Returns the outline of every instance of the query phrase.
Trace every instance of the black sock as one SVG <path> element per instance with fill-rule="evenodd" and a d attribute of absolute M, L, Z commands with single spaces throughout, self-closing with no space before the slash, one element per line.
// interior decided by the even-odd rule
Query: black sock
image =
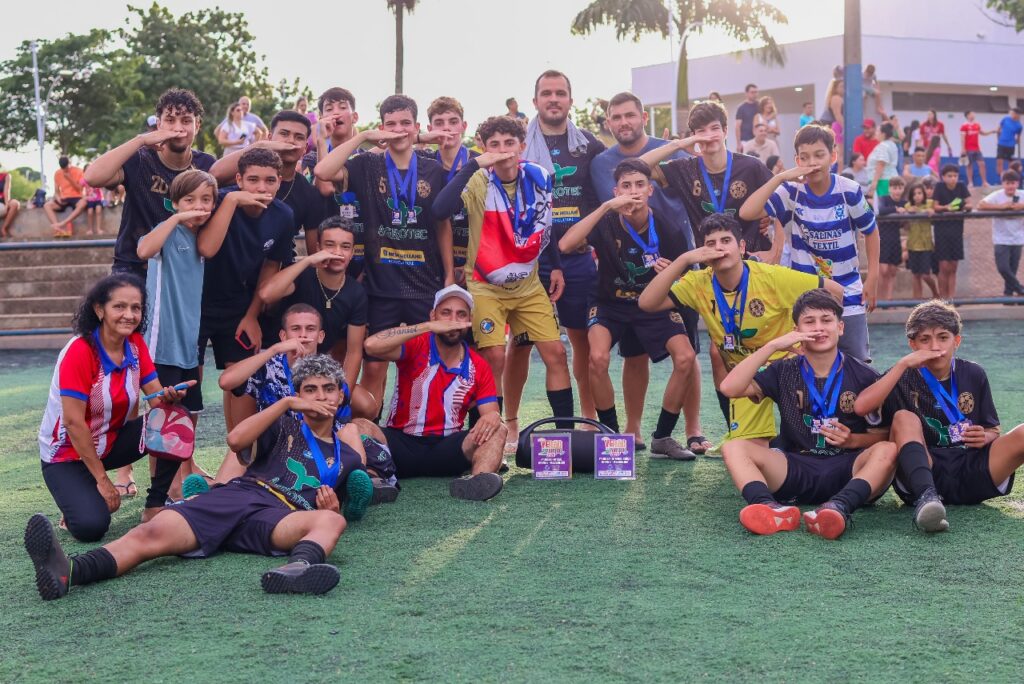
<path fill-rule="evenodd" d="M 325 563 L 326 559 L 326 555 L 324 550 L 320 545 L 313 541 L 309 540 L 302 540 L 297 543 L 291 551 L 289 558 L 289 562 L 303 561 L 310 565 Z"/>
<path fill-rule="evenodd" d="M 767 504 L 769 505 L 777 503 L 768 488 L 767 483 L 760 481 L 751 481 L 743 487 L 741 494 L 748 504 Z"/>
<path fill-rule="evenodd" d="M 731 429 L 730 403 L 730 399 L 716 389 L 716 396 L 728 430 Z"/>
<path fill-rule="evenodd" d="M 69 579 L 69 585 L 82 585 L 114 578 L 117 574 L 117 565 L 113 556 L 103 546 L 85 553 L 74 556 L 70 559 L 72 568 Z"/>
<path fill-rule="evenodd" d="M 906 485 L 915 499 L 922 495 L 927 488 L 934 488 L 935 484 L 932 471 L 929 464 L 927 452 L 924 445 L 919 442 L 909 442 L 900 449 L 897 459 L 898 467 L 902 480 Z"/>
<path fill-rule="evenodd" d="M 552 412 L 553 417 L 570 417 L 574 416 L 574 398 L 571 386 L 564 389 L 547 391 L 547 396 Z M 572 429 L 574 425 L 572 421 L 568 422 L 562 421 L 556 423 L 556 427 L 560 429 Z"/>
<path fill-rule="evenodd" d="M 657 423 L 656 428 L 653 434 L 653 439 L 661 438 L 670 436 L 675 428 L 679 418 L 679 413 L 671 413 L 662 407 Z"/>
<path fill-rule="evenodd" d="M 864 505 L 870 496 L 871 492 L 871 488 L 868 482 L 859 478 L 853 478 L 830 500 L 839 504 L 844 507 L 847 514 L 851 514 L 857 509 Z"/>
<path fill-rule="evenodd" d="M 616 407 L 614 405 L 610 408 L 606 409 L 597 408 L 597 415 L 599 422 L 612 429 L 613 432 L 618 433 L 619 429 Z"/>

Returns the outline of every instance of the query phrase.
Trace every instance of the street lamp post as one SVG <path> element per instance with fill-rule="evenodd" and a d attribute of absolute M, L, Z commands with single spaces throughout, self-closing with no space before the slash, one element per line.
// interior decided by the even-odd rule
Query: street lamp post
<path fill-rule="evenodd" d="M 38 45 L 36 41 L 30 42 L 30 48 L 32 55 L 32 65 L 34 86 L 37 131 L 40 159 L 40 172 L 42 187 L 44 191 L 47 189 L 47 177 L 44 170 L 44 133 L 43 110 L 42 102 L 40 96 L 40 88 L 38 64 L 37 57 Z"/>

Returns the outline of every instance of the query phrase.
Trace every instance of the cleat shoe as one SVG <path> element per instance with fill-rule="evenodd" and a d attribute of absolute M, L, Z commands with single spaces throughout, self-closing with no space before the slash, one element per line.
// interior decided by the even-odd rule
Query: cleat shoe
<path fill-rule="evenodd" d="M 335 566 L 328 564 L 315 564 L 311 565 L 301 561 L 292 562 L 264 573 L 261 579 L 261 585 L 265 592 L 273 594 L 289 593 L 300 594 L 324 594 L 336 586 L 340 579 L 340 572 Z"/>
<path fill-rule="evenodd" d="M 399 494 L 399 490 L 397 486 L 381 478 L 371 478 L 373 489 L 370 505 L 375 505 L 385 503 L 392 503 L 397 500 Z"/>
<path fill-rule="evenodd" d="M 186 477 L 182 482 L 181 488 L 182 492 L 182 499 L 187 500 L 204 493 L 208 492 L 210 488 L 209 484 L 203 476 L 193 473 Z"/>
<path fill-rule="evenodd" d="M 803 513 L 804 524 L 808 532 L 829 540 L 834 540 L 841 536 L 849 525 L 850 517 L 842 507 L 833 501 L 829 501 L 813 511 Z"/>
<path fill-rule="evenodd" d="M 696 455 L 691 451 L 682 446 L 678 441 L 671 437 L 664 437 L 660 438 L 653 438 L 650 447 L 650 458 L 655 459 L 665 459 L 687 461 L 691 461 L 696 459 Z"/>
<path fill-rule="evenodd" d="M 343 510 L 343 514 L 347 521 L 360 521 L 365 515 L 368 507 L 373 497 L 373 484 L 368 474 L 362 470 L 355 470 L 349 474 L 345 485 L 346 495 Z"/>
<path fill-rule="evenodd" d="M 946 510 L 934 487 L 928 487 L 915 503 L 914 523 L 917 528 L 928 533 L 942 532 L 949 530 L 949 525 L 946 519 Z"/>
<path fill-rule="evenodd" d="M 503 489 L 503 479 L 496 473 L 481 473 L 470 477 L 453 479 L 450 484 L 450 492 L 451 496 L 458 499 L 474 501 L 486 501 L 497 495 Z"/>
<path fill-rule="evenodd" d="M 27 523 L 24 538 L 25 548 L 34 565 L 37 588 L 42 600 L 51 600 L 63 597 L 68 591 L 71 569 L 71 564 L 56 538 L 52 525 L 47 517 L 41 514 L 34 514 Z"/>
<path fill-rule="evenodd" d="M 739 517 L 741 524 L 751 533 L 759 535 L 770 535 L 778 532 L 798 530 L 800 526 L 800 510 L 796 506 L 757 503 L 748 505 L 741 510 Z"/>

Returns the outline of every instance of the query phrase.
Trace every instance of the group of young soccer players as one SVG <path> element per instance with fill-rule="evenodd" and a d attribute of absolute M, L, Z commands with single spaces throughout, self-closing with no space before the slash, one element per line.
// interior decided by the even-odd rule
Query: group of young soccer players
<path fill-rule="evenodd" d="M 459 499 L 487 500 L 500 492 L 503 447 L 514 440 L 531 350 L 536 347 L 545 367 L 547 398 L 555 419 L 575 415 L 574 378 L 582 414 L 620 430 L 609 366 L 612 346 L 624 357 L 625 429 L 638 435 L 650 363 L 671 358 L 672 367 L 650 447 L 652 457 L 690 460 L 712 448 L 701 429 L 697 318 L 707 327 L 711 368 L 728 434 L 721 455 L 746 503 L 738 518 L 755 535 L 799 528 L 832 540 L 843 534 L 854 511 L 894 487 L 927 533 L 948 529 L 944 503 L 971 504 L 1009 493 L 1016 468 L 1024 461 L 1024 425 L 1002 434 L 986 376 L 978 365 L 956 357 L 963 327 L 955 309 L 939 300 L 918 305 L 906 323 L 911 352 L 883 376 L 870 367 L 866 314 L 875 306 L 880 244 L 873 213 L 857 184 L 832 173 L 836 152 L 832 129 L 811 123 L 797 131 L 794 167 L 773 177 L 760 160 L 727 150 L 727 115 L 720 102 L 700 102 L 690 110 L 687 136 L 670 142 L 647 136 L 644 106 L 629 92 L 610 99 L 607 119 L 618 144 L 610 149 L 568 120 L 572 87 L 566 74 L 548 70 L 535 81 L 536 116 L 528 127 L 515 117 L 491 116 L 477 128 L 478 150 L 465 147 L 463 108 L 450 96 L 433 101 L 421 132 L 416 102 L 398 94 L 379 104 L 380 128 L 358 131 L 355 98 L 341 87 L 320 96 L 317 151 L 305 154 L 311 124 L 295 111 L 275 115 L 267 140 L 218 160 L 190 148 L 204 111 L 190 91 L 169 90 L 157 104 L 158 128 L 113 149 L 90 166 L 89 185 L 126 184 L 127 196 L 112 279 L 91 297 L 102 329 L 106 310 L 136 286 L 150 318 L 144 348 L 120 362 L 150 355 L 167 399 L 181 400 L 196 420 L 202 408 L 202 365 L 208 344 L 220 373 L 229 450 L 215 479 L 195 471 L 183 481 L 181 501 L 146 509 L 143 524 L 111 543 L 69 560 L 46 516 L 33 516 L 25 534 L 42 598 L 59 598 L 72 586 L 114 577 L 153 557 L 212 554 L 220 549 L 291 557 L 288 564 L 262 576 L 268 592 L 323 593 L 338 583 L 338 570 L 326 561 L 348 521 L 361 519 L 371 503 L 396 501 L 402 477 L 452 475 L 450 493 Z M 59 415 L 40 431 L 44 464 L 75 454 L 75 435 L 63 431 Z M 64 386 L 65 369 L 57 368 L 51 399 L 65 408 L 87 394 Z M 387 418 L 381 421 L 388 363 L 397 364 L 396 385 Z M 792 267 L 763 262 L 789 237 Z M 112 360 L 95 334 L 101 383 Z M 62 508 L 67 529 L 79 538 L 80 520 Z M 292 243 L 302 229 L 308 256 L 296 258 Z M 857 233 L 864 237 L 867 276 L 862 279 Z M 672 436 L 683 414 L 686 446 Z M 92 419 L 93 437 L 112 424 Z M 572 363 L 560 336 L 564 326 L 572 349 Z"/>

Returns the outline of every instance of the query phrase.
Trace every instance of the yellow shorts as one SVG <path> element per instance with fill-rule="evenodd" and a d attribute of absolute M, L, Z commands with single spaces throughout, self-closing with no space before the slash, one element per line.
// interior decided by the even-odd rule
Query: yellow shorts
<path fill-rule="evenodd" d="M 473 323 L 473 337 L 479 349 L 505 344 L 505 326 L 509 325 L 513 337 L 525 334 L 531 342 L 555 341 L 560 339 L 560 331 L 553 305 L 543 287 L 537 287 L 532 294 L 519 297 L 497 297 L 484 293 L 474 294 Z"/>
<path fill-rule="evenodd" d="M 746 397 L 736 399 L 731 399 L 729 406 L 730 417 L 729 431 L 725 441 L 740 439 L 770 439 L 776 436 L 775 422 L 773 408 L 775 403 L 765 397 L 757 404 Z"/>

